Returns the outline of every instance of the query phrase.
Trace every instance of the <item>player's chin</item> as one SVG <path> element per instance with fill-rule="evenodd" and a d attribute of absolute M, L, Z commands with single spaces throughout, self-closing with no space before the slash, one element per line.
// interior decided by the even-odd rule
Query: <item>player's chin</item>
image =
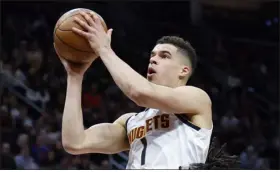
<path fill-rule="evenodd" d="M 154 78 L 147 78 L 148 81 L 154 84 L 159 84 L 159 82 Z"/>
<path fill-rule="evenodd" d="M 151 82 L 154 80 L 153 77 L 153 75 L 147 74 L 147 80 Z"/>
<path fill-rule="evenodd" d="M 147 79 L 150 81 L 154 80 L 155 76 L 154 77 L 155 73 L 149 74 L 148 72 L 147 77 Z"/>

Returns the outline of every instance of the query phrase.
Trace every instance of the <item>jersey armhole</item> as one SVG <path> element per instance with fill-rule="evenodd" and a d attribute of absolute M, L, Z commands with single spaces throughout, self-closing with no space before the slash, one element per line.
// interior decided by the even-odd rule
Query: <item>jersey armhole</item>
<path fill-rule="evenodd" d="M 192 123 L 187 119 L 186 114 L 175 114 L 176 117 L 182 122 L 192 128 L 198 131 L 201 129 L 201 128 L 197 126 Z"/>
<path fill-rule="evenodd" d="M 134 115 L 130 116 L 126 121 L 125 126 L 126 133 L 127 131 L 127 127 L 129 119 L 133 116 Z"/>
<path fill-rule="evenodd" d="M 125 125 L 126 137 L 127 135 L 126 139 L 128 139 L 128 131 L 127 127 L 129 120 L 132 116 L 135 116 L 133 115 L 131 116 L 126 120 Z M 137 114 L 136 113 L 136 115 L 137 115 Z"/>

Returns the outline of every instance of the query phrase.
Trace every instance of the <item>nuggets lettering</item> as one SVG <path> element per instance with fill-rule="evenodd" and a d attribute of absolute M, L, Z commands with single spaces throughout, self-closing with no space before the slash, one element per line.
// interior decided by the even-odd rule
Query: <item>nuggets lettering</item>
<path fill-rule="evenodd" d="M 160 116 L 155 116 L 154 119 L 154 129 L 158 129 L 159 125 L 159 120 Z"/>
<path fill-rule="evenodd" d="M 146 132 L 148 132 L 148 131 L 152 130 L 152 125 L 153 119 L 150 119 L 146 120 Z"/>
<path fill-rule="evenodd" d="M 164 114 L 162 115 L 161 116 L 161 127 L 164 128 L 169 128 L 169 115 L 168 114 Z"/>
<path fill-rule="evenodd" d="M 144 132 L 145 128 L 146 127 L 142 126 L 138 128 L 137 127 L 136 138 L 141 139 L 145 134 L 144 135 L 145 130 Z"/>
<path fill-rule="evenodd" d="M 134 142 L 135 139 L 140 139 L 146 136 L 146 132 L 147 133 L 150 131 L 152 131 L 165 128 L 163 129 L 169 128 L 170 124 L 169 114 L 161 114 L 163 115 L 154 116 L 153 118 L 149 119 L 147 119 L 145 123 L 147 125 L 143 126 L 142 126 L 132 129 L 128 135 L 128 139 L 130 144 Z"/>

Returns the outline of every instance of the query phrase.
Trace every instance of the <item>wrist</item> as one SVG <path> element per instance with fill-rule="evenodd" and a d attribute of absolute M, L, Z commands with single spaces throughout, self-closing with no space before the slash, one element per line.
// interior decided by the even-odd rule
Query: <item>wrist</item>
<path fill-rule="evenodd" d="M 67 77 L 67 83 L 74 83 L 72 82 L 77 83 L 82 83 L 83 79 L 83 75 L 73 74 L 68 74 Z"/>
<path fill-rule="evenodd" d="M 110 48 L 112 47 L 104 47 L 99 50 L 99 54 L 100 58 L 108 56 L 109 54 L 113 54 L 114 53 L 112 49 Z"/>

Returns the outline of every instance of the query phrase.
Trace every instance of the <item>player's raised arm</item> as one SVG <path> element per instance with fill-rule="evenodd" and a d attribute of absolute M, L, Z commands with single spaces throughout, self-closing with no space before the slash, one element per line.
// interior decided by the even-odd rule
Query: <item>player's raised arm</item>
<path fill-rule="evenodd" d="M 62 132 L 62 141 L 64 149 L 69 153 L 73 154 L 98 153 L 111 154 L 123 151 L 129 149 L 129 145 L 126 134 L 125 123 L 128 117 L 133 114 L 126 114 L 122 116 L 113 123 L 105 123 L 97 124 L 85 130 L 83 124 L 83 116 L 82 112 L 78 110 L 80 107 L 80 102 L 77 102 L 78 97 L 81 97 L 80 93 L 74 96 L 73 96 L 78 89 L 74 89 L 75 85 L 73 82 L 69 82 L 67 93 L 65 106 L 63 115 Z"/>
<path fill-rule="evenodd" d="M 145 89 L 140 88 L 135 91 L 135 95 L 133 97 L 134 101 L 140 106 L 153 108 L 162 110 L 166 112 L 175 113 L 181 113 L 196 114 L 211 113 L 211 101 L 207 93 L 200 89 L 196 87 L 190 86 L 184 86 L 173 88 L 168 87 L 159 85 L 152 83 L 151 82 L 149 88 Z"/>
<path fill-rule="evenodd" d="M 95 125 L 85 130 L 83 123 L 83 116 L 81 108 L 81 87 L 82 83 L 81 78 L 73 77 L 69 76 L 68 79 L 66 98 L 66 100 L 63 114 L 62 127 L 62 141 L 64 149 L 69 153 L 73 154 L 96 153 L 104 153 L 109 154 L 118 152 L 129 149 L 129 145 L 126 139 L 125 120 L 128 115 L 122 117 L 112 124 L 108 123 L 103 123 Z"/>
<path fill-rule="evenodd" d="M 69 153 L 73 154 L 96 153 L 102 153 L 109 154 L 123 151 L 129 149 L 129 146 L 126 135 L 125 123 L 127 118 L 133 114 L 126 114 L 122 116 L 113 123 L 104 123 L 95 125 L 85 130 L 83 123 L 83 117 L 81 105 L 81 97 L 83 76 L 86 70 L 87 70 L 91 63 L 87 63 L 77 66 L 77 64 L 73 65 L 62 58 L 60 58 L 67 72 L 67 88 L 65 104 L 63 115 L 62 124 L 62 143 L 65 150 Z"/>

